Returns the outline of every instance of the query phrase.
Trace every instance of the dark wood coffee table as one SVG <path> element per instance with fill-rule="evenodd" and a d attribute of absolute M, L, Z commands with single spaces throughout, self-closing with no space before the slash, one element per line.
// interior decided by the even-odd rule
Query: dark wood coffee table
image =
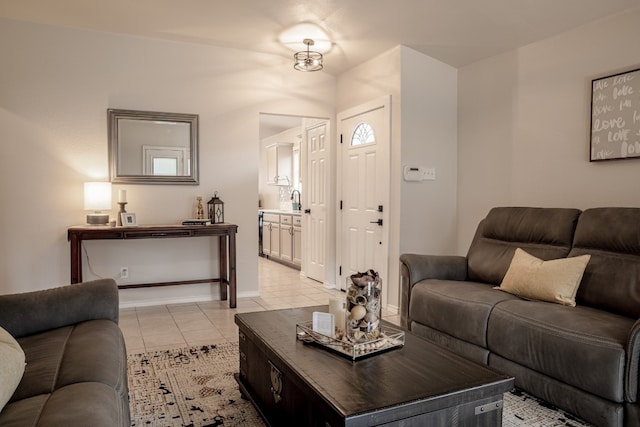
<path fill-rule="evenodd" d="M 357 361 L 352 361 L 313 345 L 306 344 L 296 339 L 296 324 L 310 320 L 314 311 L 328 311 L 326 306 L 236 314 L 235 321 L 239 328 L 240 370 L 236 377 L 243 395 L 252 401 L 267 423 L 272 426 L 400 426 L 500 426 L 502 422 L 502 394 L 514 388 L 512 378 L 460 357 L 438 346 L 407 332 L 404 347 Z"/>

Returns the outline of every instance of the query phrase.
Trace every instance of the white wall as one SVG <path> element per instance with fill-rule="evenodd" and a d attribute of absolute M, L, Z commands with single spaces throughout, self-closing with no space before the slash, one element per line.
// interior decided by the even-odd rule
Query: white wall
<path fill-rule="evenodd" d="M 587 208 L 599 206 L 640 206 L 639 160 L 589 163 L 590 87 L 592 79 L 640 67 L 640 8 L 614 17 L 610 17 L 551 38 L 459 69 L 459 98 L 458 253 L 466 253 L 478 223 L 492 206 L 509 205 Z"/>
<path fill-rule="evenodd" d="M 457 137 L 458 116 L 457 93 L 457 69 L 407 47 L 402 48 L 402 143 L 401 164 L 394 164 L 397 168 L 393 173 L 393 179 L 400 184 L 401 208 L 399 243 L 399 254 L 408 253 L 449 254 L 455 251 L 456 241 Z M 436 181 L 407 182 L 402 179 L 404 165 L 425 166 L 436 170 Z M 395 277 L 399 275 L 399 262 L 395 262 Z"/>
<path fill-rule="evenodd" d="M 325 73 L 300 73 L 293 71 L 289 58 L 214 47 L 39 25 L 0 19 L 0 138 L 2 149 L 0 160 L 1 233 L 0 246 L 0 294 L 41 289 L 69 282 L 69 247 L 66 237 L 66 227 L 83 223 L 82 182 L 108 177 L 106 108 L 119 108 L 200 114 L 200 186 L 114 185 L 114 209 L 118 188 L 128 189 L 128 212 L 136 212 L 139 224 L 174 224 L 192 215 L 196 196 L 201 195 L 207 200 L 216 189 L 225 203 L 225 221 L 238 224 L 238 295 L 257 293 L 257 220 L 259 152 L 259 112 L 334 117 L 335 79 Z M 132 282 L 193 278 L 218 273 L 205 259 L 217 253 L 213 238 L 126 242 L 89 242 L 86 246 L 94 273 L 104 277 L 117 277 L 121 266 L 129 266 Z M 217 298 L 217 285 L 195 285 L 164 289 L 158 288 L 121 292 L 124 303 L 147 303 L 167 300 Z M 95 278 L 85 264 L 85 279 Z"/>
<path fill-rule="evenodd" d="M 390 171 L 391 175 L 389 216 L 390 232 L 386 304 L 392 309 L 398 306 L 399 255 L 406 252 L 433 253 L 446 253 L 455 249 L 456 237 L 456 175 L 457 117 L 457 74 L 454 68 L 404 46 L 399 46 L 338 77 L 338 112 L 391 94 L 391 146 Z M 415 164 L 437 168 L 437 181 L 416 183 L 404 181 L 402 177 L 402 165 Z"/>

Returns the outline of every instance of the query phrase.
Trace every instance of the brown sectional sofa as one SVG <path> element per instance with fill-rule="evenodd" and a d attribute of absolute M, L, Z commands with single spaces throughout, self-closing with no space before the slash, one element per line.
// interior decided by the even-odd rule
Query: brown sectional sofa
<path fill-rule="evenodd" d="M 6 330 L 15 338 L 25 353 L 26 361 L 25 371 L 20 383 L 8 403 L 0 412 L 0 427 L 39 426 L 63 426 L 122 427 L 131 425 L 128 398 L 126 350 L 123 337 L 118 325 L 119 307 L 118 290 L 114 280 L 106 279 L 40 291 L 0 296 L 0 326 Z"/>
<path fill-rule="evenodd" d="M 640 208 L 598 208 L 585 210 L 550 208 L 502 207 L 492 209 L 480 224 L 466 257 L 405 254 L 400 257 L 401 324 L 414 332 L 468 358 L 493 367 L 515 377 L 517 386 L 598 426 L 640 426 L 640 408 L 638 392 L 640 351 Z M 591 256 L 577 291 L 575 307 L 521 298 L 493 288 L 500 285 L 509 267 L 516 248 L 521 248 L 537 258 L 548 260 L 587 254 Z"/>

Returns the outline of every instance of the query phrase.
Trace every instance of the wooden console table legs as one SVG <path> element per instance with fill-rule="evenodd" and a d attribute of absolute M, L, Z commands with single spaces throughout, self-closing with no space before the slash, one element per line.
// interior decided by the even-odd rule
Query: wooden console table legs
<path fill-rule="evenodd" d="M 220 300 L 224 301 L 228 299 L 230 308 L 235 308 L 237 303 L 236 296 L 236 241 L 237 225 L 231 224 L 217 224 L 206 226 L 151 226 L 129 227 L 111 227 L 91 226 L 73 227 L 68 229 L 68 239 L 70 243 L 71 284 L 82 282 L 82 240 L 91 240 L 136 239 L 161 238 L 174 238 L 208 236 L 217 236 L 219 240 L 219 278 L 194 280 L 187 280 L 175 282 L 165 282 L 119 285 L 120 289 L 202 283 L 219 283 L 219 290 Z"/>
<path fill-rule="evenodd" d="M 229 300 L 229 308 L 235 308 L 237 304 L 236 297 L 236 243 L 236 237 L 235 233 L 228 234 L 226 239 L 220 238 L 220 247 L 219 251 L 220 255 L 220 276 L 221 280 L 220 287 L 220 300 L 227 300 L 227 288 L 228 286 Z M 227 238 L 228 240 L 228 246 L 229 250 L 227 252 Z"/>

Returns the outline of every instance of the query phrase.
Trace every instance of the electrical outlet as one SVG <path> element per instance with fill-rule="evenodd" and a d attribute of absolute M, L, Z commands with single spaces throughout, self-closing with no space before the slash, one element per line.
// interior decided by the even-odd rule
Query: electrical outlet
<path fill-rule="evenodd" d="M 425 168 L 423 174 L 423 180 L 436 180 L 436 169 L 433 167 L 429 168 Z"/>
<path fill-rule="evenodd" d="M 129 276 L 129 271 L 128 267 L 121 267 L 120 278 L 125 279 L 127 279 Z"/>

